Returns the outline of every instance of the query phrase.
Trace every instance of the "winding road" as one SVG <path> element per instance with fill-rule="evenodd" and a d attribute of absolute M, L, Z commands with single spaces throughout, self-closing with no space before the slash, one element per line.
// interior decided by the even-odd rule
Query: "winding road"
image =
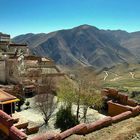
<path fill-rule="evenodd" d="M 108 76 L 109 76 L 108 71 L 104 71 L 105 75 L 104 80 L 105 81 Z"/>
<path fill-rule="evenodd" d="M 132 79 L 135 79 L 135 75 L 134 72 L 129 72 L 130 76 L 131 74 Z"/>
<path fill-rule="evenodd" d="M 112 72 L 104 71 L 103 72 L 105 73 L 104 80 L 105 82 L 106 80 L 109 75 L 109 73 L 111 73 L 115 75 L 115 77 L 109 81 L 115 81 L 119 79 L 120 78 L 122 78 L 117 74 Z M 137 79 L 135 77 L 135 73 L 133 72 L 129 72 L 130 75 L 132 79 Z"/>

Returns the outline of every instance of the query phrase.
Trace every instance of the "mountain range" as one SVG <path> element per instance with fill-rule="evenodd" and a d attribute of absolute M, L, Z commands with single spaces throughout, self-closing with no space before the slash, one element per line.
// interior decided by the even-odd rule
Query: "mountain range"
<path fill-rule="evenodd" d="M 61 30 L 49 33 L 48 34 L 44 33 L 36 34 L 30 33 L 22 35 L 20 35 L 12 39 L 13 42 L 20 43 L 27 43 L 29 47 L 33 54 L 40 56 L 47 56 L 51 58 L 58 64 L 64 65 L 67 66 L 77 65 L 92 66 L 96 68 L 105 68 L 103 67 L 109 68 L 117 64 L 124 63 L 140 63 L 140 32 L 137 32 L 129 33 L 125 31 L 119 30 L 105 30 L 99 29 L 93 26 L 87 25 L 83 25 L 67 30 Z"/>

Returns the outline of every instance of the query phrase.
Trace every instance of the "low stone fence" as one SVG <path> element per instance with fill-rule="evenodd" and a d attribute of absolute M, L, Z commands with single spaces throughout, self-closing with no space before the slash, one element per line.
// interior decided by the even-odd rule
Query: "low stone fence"
<path fill-rule="evenodd" d="M 108 126 L 112 124 L 112 118 L 109 116 L 108 116 L 104 118 L 96 121 L 87 125 L 87 132 L 85 133 L 90 133 L 94 131 L 98 130 L 106 126 Z"/>
<path fill-rule="evenodd" d="M 111 116 L 115 116 L 127 111 L 131 111 L 131 107 L 117 103 L 118 102 L 113 102 L 112 100 L 107 102 L 108 106 L 108 115 Z"/>
<path fill-rule="evenodd" d="M 137 102 L 136 101 L 132 99 L 128 99 L 127 101 L 127 105 L 134 107 L 137 106 Z"/>
<path fill-rule="evenodd" d="M 10 139 L 15 140 L 26 140 L 27 138 L 26 134 L 22 132 L 14 126 L 12 126 L 9 131 L 9 135 Z"/>
<path fill-rule="evenodd" d="M 139 105 L 133 108 L 132 109 L 133 116 L 136 116 L 140 114 L 140 106 Z"/>
<path fill-rule="evenodd" d="M 109 102 L 108 100 L 108 112 L 110 116 L 104 117 L 106 118 L 101 119 L 89 124 L 84 123 L 77 125 L 76 126 L 69 129 L 61 133 L 57 134 L 52 133 L 48 132 L 34 138 L 31 140 L 62 140 L 74 134 L 82 135 L 86 135 L 87 134 L 103 128 L 104 127 L 111 125 L 113 124 L 111 123 L 116 123 L 129 118 L 140 114 L 140 107 L 137 103 L 136 101 L 130 99 L 129 100 L 127 95 L 120 93 L 117 91 L 113 89 L 104 89 L 106 90 L 102 91 L 103 95 L 104 95 L 114 100 L 115 101 L 110 100 Z"/>
<path fill-rule="evenodd" d="M 123 93 L 119 93 L 113 89 L 107 90 L 107 88 L 105 92 L 104 90 L 104 94 L 106 94 L 106 96 L 113 98 L 114 96 L 115 101 L 110 100 L 109 102 L 108 100 L 108 111 L 110 116 L 104 117 L 106 118 L 101 119 L 89 124 L 83 123 L 75 126 L 61 133 L 57 134 L 52 132 L 48 132 L 32 138 L 32 140 L 62 140 L 74 134 L 83 135 L 90 133 L 108 126 L 118 122 L 129 118 L 140 114 L 140 105 L 137 104 L 134 100 L 128 99 L 128 97 L 127 96 L 122 94 Z M 2 111 L 0 109 L 0 129 L 13 140 L 25 140 L 27 139 L 27 135 L 20 131 L 15 127 L 13 125 L 14 120 L 8 115 Z"/>
<path fill-rule="evenodd" d="M 26 134 L 22 132 L 14 126 L 13 127 L 14 121 L 14 119 L 10 116 L 1 110 L 0 111 L 0 130 L 7 135 L 10 139 L 15 140 L 26 140 L 27 138 Z"/>
<path fill-rule="evenodd" d="M 83 123 L 75 126 L 76 127 L 73 127 L 59 134 L 52 133 L 48 132 L 34 138 L 31 140 L 62 140 L 74 134 L 82 135 L 86 135 L 87 134 L 103 128 L 104 127 L 106 127 L 112 125 L 112 123 L 116 123 L 129 118 L 133 116 L 134 116 L 135 113 L 131 111 L 128 111 L 124 112 L 120 114 L 113 117 L 108 116 L 102 119 L 96 121 L 92 123 L 88 124 Z M 139 113 L 137 114 L 140 114 L 140 107 L 136 108 L 136 109 Z"/>
<path fill-rule="evenodd" d="M 126 111 L 122 113 L 112 117 L 108 116 L 102 119 L 101 119 L 89 124 L 84 123 L 77 125 L 76 126 L 69 129 L 61 133 L 57 134 L 50 132 L 45 133 L 40 135 L 40 136 L 35 137 L 31 140 L 62 140 L 74 134 L 82 135 L 86 135 L 87 134 L 103 128 L 108 126 L 113 124 L 111 123 L 116 123 L 123 120 L 137 115 L 140 114 L 140 106 L 137 106 L 133 108 L 132 107 L 131 111 Z M 11 117 L 2 111 L 0 111 L 0 122 L 2 125 L 7 127 L 8 132 L 7 134 L 11 139 L 16 140 L 26 140 L 27 138 L 27 137 L 24 133 L 20 131 L 15 127 L 12 125 L 13 121 Z M 2 130 L 4 133 L 3 129 Z M 2 128 L 1 126 L 0 128 Z M 10 124 L 7 124 L 8 123 Z"/>
<path fill-rule="evenodd" d="M 113 117 L 112 118 L 112 123 L 116 123 L 125 119 L 127 119 L 131 117 L 132 116 L 132 112 L 131 111 L 127 111 L 125 112 L 124 112 L 120 114 Z"/>
<path fill-rule="evenodd" d="M 136 116 L 138 111 L 137 111 L 139 107 L 138 103 L 134 100 L 128 98 L 128 95 L 127 95 L 123 93 L 121 93 L 114 89 L 110 89 L 106 88 L 107 89 L 102 90 L 102 94 L 105 96 L 106 96 L 111 100 L 109 101 L 108 102 L 108 113 L 110 116 L 114 116 L 124 112 L 126 111 L 130 111 L 135 112 Z"/>
<path fill-rule="evenodd" d="M 107 88 L 101 91 L 104 96 L 106 96 L 112 100 L 114 100 L 118 102 L 119 104 L 126 105 L 134 107 L 138 105 L 138 104 L 135 100 L 131 99 L 128 98 L 128 95 L 125 94 L 117 91 L 118 90 L 112 89 Z"/>

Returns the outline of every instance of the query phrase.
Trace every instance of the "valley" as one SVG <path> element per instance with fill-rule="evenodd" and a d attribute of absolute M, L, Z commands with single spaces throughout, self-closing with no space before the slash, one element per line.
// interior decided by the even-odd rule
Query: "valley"
<path fill-rule="evenodd" d="M 118 65 L 112 68 L 105 71 L 100 72 L 98 75 L 98 77 L 102 83 L 103 87 L 115 88 L 123 92 L 128 94 L 130 98 L 131 97 L 133 98 L 140 102 L 140 93 L 138 93 L 137 92 L 136 97 L 134 97 L 132 96 L 132 92 L 136 92 L 134 91 L 140 92 L 140 64 L 131 64 L 127 65 L 125 64 L 122 64 Z"/>

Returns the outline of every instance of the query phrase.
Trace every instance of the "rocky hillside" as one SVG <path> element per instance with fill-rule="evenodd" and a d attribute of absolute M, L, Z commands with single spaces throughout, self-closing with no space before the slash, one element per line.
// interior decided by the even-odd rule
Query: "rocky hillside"
<path fill-rule="evenodd" d="M 124 31 L 119 30 L 117 31 L 105 30 L 101 30 L 93 26 L 85 25 L 81 25 L 83 26 L 76 27 L 72 29 L 66 30 L 62 30 L 54 32 L 47 34 L 43 33 L 39 34 L 33 34 L 31 33 L 23 35 L 18 36 L 14 38 L 13 39 L 14 42 L 21 43 L 27 43 L 34 54 L 41 56 L 48 56 L 55 60 L 56 64 L 69 65 L 73 65 L 77 64 L 89 66 L 92 66 L 96 68 L 101 68 L 114 66 L 115 64 L 122 63 L 138 63 L 140 60 L 139 54 L 140 48 L 140 32 L 133 33 L 129 33 Z"/>
<path fill-rule="evenodd" d="M 137 32 L 129 33 L 125 31 L 117 30 L 119 31 L 110 31 L 110 32 L 115 38 L 120 45 L 126 48 L 135 55 L 137 60 L 140 61 L 140 54 L 139 56 L 140 52 L 140 32 Z"/>

